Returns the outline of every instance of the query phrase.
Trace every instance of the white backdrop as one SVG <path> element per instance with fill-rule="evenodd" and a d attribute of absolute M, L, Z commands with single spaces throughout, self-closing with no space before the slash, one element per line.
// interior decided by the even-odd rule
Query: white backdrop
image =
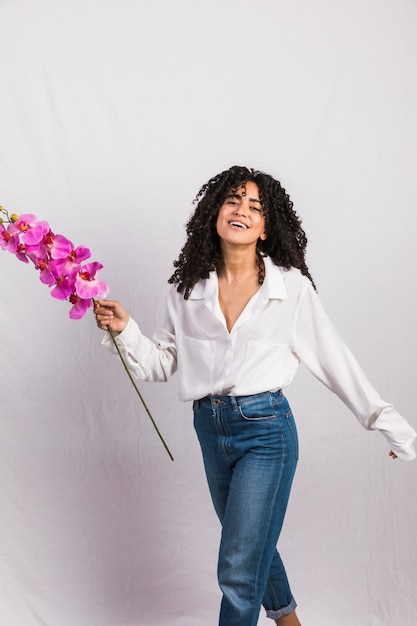
<path fill-rule="evenodd" d="M 160 318 L 172 263 L 184 241 L 184 229 L 196 191 L 210 176 L 236 163 L 262 169 L 279 178 L 292 197 L 310 238 L 308 261 L 325 307 L 384 399 L 392 401 L 416 428 L 415 400 L 417 231 L 417 1 L 407 0 L 4 0 L 0 1 L 0 203 L 13 213 L 33 212 L 78 245 L 85 244 L 105 267 L 101 275 L 111 287 L 110 296 L 123 302 L 148 334 L 154 331 Z M 175 376 L 167 385 L 140 385 L 176 460 L 172 464 L 158 440 L 119 362 L 104 350 L 92 314 L 77 322 L 69 320 L 67 304 L 52 299 L 32 268 L 1 251 L 0 447 L 0 625 L 10 626 L 215 626 L 219 600 L 215 573 L 219 527 L 209 500 L 189 404 L 178 402 Z M 299 425 L 301 458 L 280 546 L 305 626 L 414 626 L 417 622 L 417 463 L 391 462 L 382 436 L 364 431 L 343 404 L 302 369 L 288 393 Z M 269 623 L 262 613 L 259 625 Z"/>

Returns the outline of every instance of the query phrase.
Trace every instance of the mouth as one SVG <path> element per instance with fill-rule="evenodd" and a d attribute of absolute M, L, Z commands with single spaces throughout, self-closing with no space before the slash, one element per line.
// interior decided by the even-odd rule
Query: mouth
<path fill-rule="evenodd" d="M 228 221 L 229 225 L 236 227 L 240 229 L 248 229 L 248 226 L 241 222 L 237 221 Z"/>

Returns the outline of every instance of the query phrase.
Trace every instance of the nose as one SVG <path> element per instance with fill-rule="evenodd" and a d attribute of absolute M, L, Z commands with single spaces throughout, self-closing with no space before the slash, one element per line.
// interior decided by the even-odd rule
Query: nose
<path fill-rule="evenodd" d="M 239 215 L 245 215 L 246 210 L 245 207 L 244 203 L 242 201 L 235 207 L 234 212 L 234 214 Z"/>

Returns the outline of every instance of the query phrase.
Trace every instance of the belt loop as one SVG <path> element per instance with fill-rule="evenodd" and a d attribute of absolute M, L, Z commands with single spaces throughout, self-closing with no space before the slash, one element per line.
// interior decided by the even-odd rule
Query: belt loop
<path fill-rule="evenodd" d="M 236 411 L 239 409 L 239 405 L 237 397 L 233 396 L 230 396 L 231 404 L 234 411 Z"/>

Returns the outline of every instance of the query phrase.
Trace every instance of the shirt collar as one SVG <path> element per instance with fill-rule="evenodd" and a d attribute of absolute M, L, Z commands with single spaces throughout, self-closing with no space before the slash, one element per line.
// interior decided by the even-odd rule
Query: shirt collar
<path fill-rule="evenodd" d="M 281 269 L 273 263 L 271 259 L 267 256 L 263 258 L 265 265 L 265 277 L 264 282 L 260 290 L 264 299 L 287 299 L 288 297 Z M 189 297 L 190 300 L 206 300 L 217 296 L 218 286 L 217 274 L 216 271 L 211 271 L 208 279 L 201 279 L 193 288 Z"/>
<path fill-rule="evenodd" d="M 281 268 L 274 264 L 270 257 L 267 256 L 263 258 L 265 266 L 265 278 L 262 286 L 268 299 L 287 299 L 288 297 Z"/>

